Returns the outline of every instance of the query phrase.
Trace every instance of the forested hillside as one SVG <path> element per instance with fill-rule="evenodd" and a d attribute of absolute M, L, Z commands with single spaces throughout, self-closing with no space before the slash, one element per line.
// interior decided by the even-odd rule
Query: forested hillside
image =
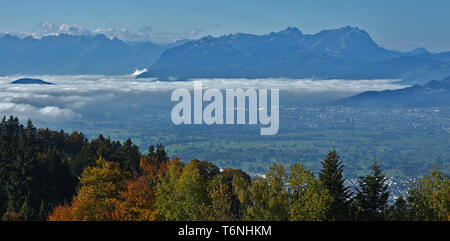
<path fill-rule="evenodd" d="M 150 146 L 147 153 L 141 153 L 131 140 L 121 143 L 102 136 L 89 140 L 81 133 L 37 129 L 30 121 L 23 126 L 16 117 L 4 118 L 0 125 L 0 214 L 2 220 L 121 220 L 125 221 L 140 220 L 260 220 L 270 221 L 285 220 L 362 220 L 450 220 L 450 178 L 437 168 L 412 185 L 407 197 L 398 197 L 392 205 L 388 203 L 389 194 L 385 177 L 375 159 L 369 174 L 360 177 L 357 189 L 351 190 L 344 183 L 342 162 L 334 149 L 325 154 L 320 172 L 315 174 L 300 163 L 287 167 L 275 163 L 265 176 L 253 177 L 238 169 L 220 169 L 210 162 L 195 160 L 185 163 L 176 158 L 169 158 L 162 145 Z"/>

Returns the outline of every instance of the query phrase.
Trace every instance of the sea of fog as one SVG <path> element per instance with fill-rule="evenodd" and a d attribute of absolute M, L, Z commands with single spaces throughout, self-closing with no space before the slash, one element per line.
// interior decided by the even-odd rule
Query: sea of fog
<path fill-rule="evenodd" d="M 29 118 L 40 123 L 46 123 L 65 122 L 75 120 L 88 120 L 91 115 L 96 114 L 103 118 L 112 118 L 108 111 L 121 111 L 123 118 L 129 116 L 128 110 L 139 110 L 139 113 L 145 114 L 152 110 L 144 107 L 158 103 L 170 109 L 170 97 L 171 90 L 178 88 L 193 89 L 193 80 L 168 82 L 155 79 L 135 79 L 133 75 L 115 76 L 89 75 L 60 75 L 26 76 L 15 75 L 0 77 L 0 116 L 7 116 L 12 115 L 17 116 L 23 121 Z M 280 88 L 280 102 L 283 102 L 283 94 L 293 96 L 303 103 L 325 102 L 353 95 L 364 91 L 375 90 L 397 89 L 407 87 L 396 83 L 397 80 L 386 79 L 368 80 L 349 80 L 335 79 L 325 80 L 303 79 L 269 78 L 259 79 L 197 79 L 202 80 L 204 88 L 241 88 L 245 89 L 252 88 Z M 23 77 L 40 79 L 54 84 L 53 85 L 23 84 L 9 84 L 13 81 Z"/>

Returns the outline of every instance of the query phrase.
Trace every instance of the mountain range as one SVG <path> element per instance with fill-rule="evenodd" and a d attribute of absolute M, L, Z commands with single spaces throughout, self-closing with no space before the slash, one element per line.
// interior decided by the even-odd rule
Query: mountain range
<path fill-rule="evenodd" d="M 182 78 L 211 77 L 236 77 L 253 78 L 276 77 L 303 78 L 325 78 L 362 79 L 389 78 L 402 79 L 409 83 L 416 83 L 421 82 L 424 76 L 440 79 L 450 75 L 450 52 L 438 53 L 431 53 L 423 48 L 404 53 L 385 49 L 377 45 L 366 31 L 358 28 L 347 26 L 339 29 L 325 30 L 315 34 L 303 34 L 299 29 L 290 27 L 284 30 L 263 35 L 259 35 L 239 33 L 216 37 L 207 36 L 198 40 L 185 43 L 166 50 L 154 64 L 148 67 L 149 71 L 137 77 Z"/>
<path fill-rule="evenodd" d="M 102 34 L 94 35 L 74 35 L 62 34 L 45 36 L 39 39 L 36 39 L 30 36 L 23 38 L 7 34 L 0 37 L 0 75 L 21 74 L 98 74 L 115 75 L 128 74 L 132 72 L 137 68 L 141 68 L 146 67 L 154 62 L 160 55 L 163 51 L 176 45 L 177 44 L 163 45 L 158 45 L 151 42 L 125 42 L 116 38 L 111 39 Z"/>
<path fill-rule="evenodd" d="M 116 75 L 133 73 L 136 68 L 145 68 L 149 71 L 141 74 L 137 78 L 155 77 L 164 80 L 207 77 L 211 78 L 218 77 L 261 78 L 274 77 L 327 79 L 331 78 L 354 79 L 369 79 L 384 78 L 401 79 L 407 84 L 422 83 L 432 79 L 440 80 L 450 75 L 450 52 L 432 53 L 423 48 L 407 52 L 392 51 L 378 46 L 366 31 L 355 27 L 347 27 L 321 31 L 315 34 L 304 34 L 298 28 L 290 27 L 280 31 L 262 35 L 239 33 L 216 37 L 208 36 L 195 40 L 185 40 L 170 44 L 161 45 L 150 42 L 126 42 L 116 38 L 108 38 L 103 35 L 74 35 L 62 34 L 45 36 L 39 39 L 31 37 L 21 38 L 7 34 L 0 37 L 0 75 L 23 74 L 93 74 Z"/>

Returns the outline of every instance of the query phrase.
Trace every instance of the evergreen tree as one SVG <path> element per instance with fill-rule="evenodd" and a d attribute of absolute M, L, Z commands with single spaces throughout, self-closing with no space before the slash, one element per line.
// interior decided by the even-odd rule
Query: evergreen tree
<path fill-rule="evenodd" d="M 345 186 L 343 176 L 343 164 L 334 148 L 333 151 L 329 151 L 327 157 L 321 162 L 322 168 L 319 174 L 319 179 L 328 190 L 332 198 L 329 204 L 329 208 L 327 212 L 326 219 L 331 221 L 342 220 L 350 220 L 350 194 L 348 188 Z"/>
<path fill-rule="evenodd" d="M 150 145 L 149 147 L 147 156 L 149 160 L 154 160 L 155 163 L 162 163 L 167 162 L 169 161 L 169 157 L 168 157 L 166 152 L 162 144 L 158 144 L 156 150 L 155 149 L 153 145 Z"/>
<path fill-rule="evenodd" d="M 32 210 L 29 204 L 28 198 L 26 198 L 22 205 L 21 210 L 20 208 L 19 216 L 21 220 L 25 221 L 29 221 L 33 219 Z"/>
<path fill-rule="evenodd" d="M 356 196 L 355 200 L 356 214 L 356 220 L 369 221 L 383 220 L 385 211 L 386 211 L 389 194 L 388 188 L 388 184 L 386 182 L 385 177 L 381 172 L 380 168 L 377 163 L 376 159 L 374 159 L 374 163 L 371 167 L 372 173 L 360 178 L 359 185 Z"/>
<path fill-rule="evenodd" d="M 402 195 L 395 200 L 394 204 L 390 207 L 389 206 L 388 216 L 388 220 L 395 221 L 405 221 L 410 220 L 409 209 L 408 205 L 406 201 L 403 197 Z"/>
<path fill-rule="evenodd" d="M 37 220 L 41 221 L 45 221 L 46 220 L 48 216 L 48 212 L 46 208 L 46 206 L 43 200 L 42 199 L 41 204 L 39 208 L 39 211 L 37 216 Z"/>
<path fill-rule="evenodd" d="M 121 151 L 123 161 L 122 162 L 122 168 L 126 171 L 130 171 L 131 173 L 135 173 L 139 170 L 140 155 L 141 157 L 138 147 L 131 142 L 131 139 L 127 139 L 125 143 L 123 145 Z"/>

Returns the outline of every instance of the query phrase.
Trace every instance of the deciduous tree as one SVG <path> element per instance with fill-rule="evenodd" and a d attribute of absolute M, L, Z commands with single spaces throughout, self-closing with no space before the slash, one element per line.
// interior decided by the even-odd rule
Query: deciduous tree
<path fill-rule="evenodd" d="M 289 204 L 289 220 L 296 221 L 320 221 L 326 219 L 332 198 L 331 194 L 324 184 L 320 180 L 316 179 L 313 173 L 309 170 L 304 168 L 301 164 L 298 163 L 291 166 L 288 179 L 290 199 Z"/>
<path fill-rule="evenodd" d="M 413 187 L 409 191 L 409 200 L 416 215 L 419 220 L 450 221 L 450 180 L 449 176 L 442 173 L 439 168 L 435 167 L 430 171 L 430 175 L 426 175 L 420 180 L 413 184 Z"/>

